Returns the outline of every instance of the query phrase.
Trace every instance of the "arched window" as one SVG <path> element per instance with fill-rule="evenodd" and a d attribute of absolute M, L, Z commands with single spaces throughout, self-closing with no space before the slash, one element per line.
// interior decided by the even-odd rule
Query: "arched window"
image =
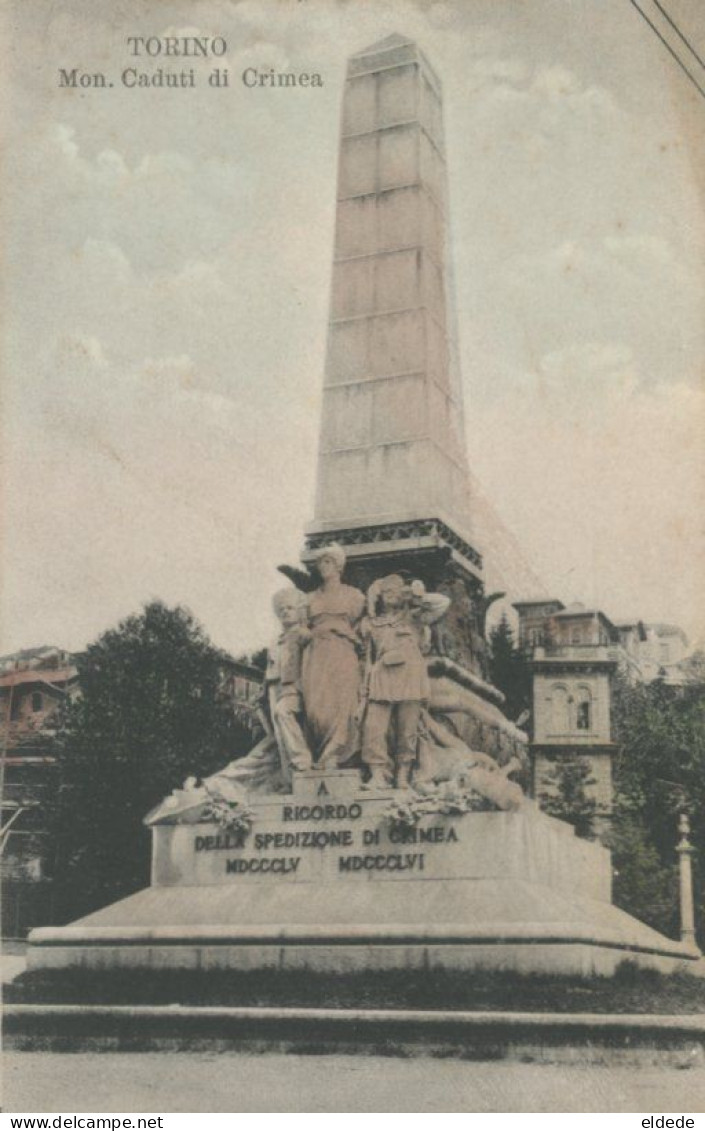
<path fill-rule="evenodd" d="M 552 687 L 551 692 L 551 700 L 552 732 L 558 734 L 565 734 L 569 732 L 570 728 L 568 694 L 566 686 L 557 684 Z"/>
<path fill-rule="evenodd" d="M 592 729 L 592 699 L 590 691 L 587 687 L 579 687 L 577 691 L 576 700 L 576 727 L 578 730 L 589 731 Z"/>

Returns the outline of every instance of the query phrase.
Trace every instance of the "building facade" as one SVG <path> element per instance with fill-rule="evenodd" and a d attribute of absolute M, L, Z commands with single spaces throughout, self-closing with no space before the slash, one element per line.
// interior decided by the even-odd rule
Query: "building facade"
<path fill-rule="evenodd" d="M 599 833 L 608 826 L 613 804 L 612 766 L 616 748 L 611 717 L 614 681 L 617 673 L 629 682 L 650 682 L 658 677 L 673 685 L 686 680 L 684 665 L 688 637 L 675 625 L 648 625 L 638 621 L 615 624 L 600 610 L 587 608 L 579 602 L 567 607 L 558 599 L 540 599 L 514 603 L 519 620 L 518 644 L 530 660 L 532 675 L 532 728 L 530 748 L 532 793 L 538 800 L 558 791 L 557 770 L 568 761 L 584 759 L 591 772 L 585 786 L 586 795 L 595 802 L 596 827 Z"/>
<path fill-rule="evenodd" d="M 32 926 L 46 920 L 51 911 L 51 886 L 48 876 L 52 848 L 47 816 L 49 795 L 57 788 L 57 767 L 51 752 L 51 743 L 62 704 L 78 694 L 78 672 L 72 655 L 55 646 L 23 650 L 0 658 L 0 718 L 2 725 L 2 798 L 1 802 L 2 884 L 2 929 L 4 938 L 22 938 Z"/>
<path fill-rule="evenodd" d="M 2 897 L 2 932 L 4 939 L 23 939 L 32 927 L 53 920 L 51 870 L 54 847 L 48 817 L 50 796 L 59 787 L 59 770 L 51 748 L 62 705 L 81 694 L 76 656 L 54 646 L 22 650 L 0 658 L 0 720 L 2 727 L 1 791 Z M 264 671 L 245 660 L 222 660 L 222 696 L 238 720 L 252 734 L 259 725 L 258 706 Z"/>

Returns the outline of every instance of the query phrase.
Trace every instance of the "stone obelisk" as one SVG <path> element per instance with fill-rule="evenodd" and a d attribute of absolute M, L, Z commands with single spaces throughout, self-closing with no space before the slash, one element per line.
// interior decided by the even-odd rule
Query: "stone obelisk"
<path fill-rule="evenodd" d="M 452 596 L 453 606 L 444 626 L 446 655 L 484 676 L 482 649 L 482 558 L 473 543 L 468 469 L 449 240 L 448 198 L 440 81 L 422 51 L 410 39 L 394 35 L 350 57 L 343 99 L 333 274 L 314 522 L 307 528 L 306 562 L 321 545 L 337 540 L 347 549 L 349 579 L 364 587 L 379 574 L 405 569 Z"/>

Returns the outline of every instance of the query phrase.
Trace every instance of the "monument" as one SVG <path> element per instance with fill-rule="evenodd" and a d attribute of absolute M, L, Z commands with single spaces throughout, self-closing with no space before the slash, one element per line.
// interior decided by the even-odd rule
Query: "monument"
<path fill-rule="evenodd" d="M 577 838 L 569 825 L 543 815 L 521 790 L 526 738 L 501 712 L 502 696 L 488 681 L 482 558 L 474 544 L 453 293 L 440 81 L 418 46 L 396 34 L 350 58 L 343 101 L 335 253 L 315 510 L 301 559 L 306 569 L 279 567 L 296 584 L 273 595 L 279 631 L 267 654 L 267 735 L 250 753 L 203 781 L 193 776 L 146 817 L 153 834 L 152 886 L 63 928 L 41 928 L 30 935 L 29 967 L 360 970 L 498 967 L 530 971 L 612 972 L 623 958 L 667 970 L 700 957 L 692 942 L 668 940 L 610 904 L 610 854 L 600 846 Z"/>

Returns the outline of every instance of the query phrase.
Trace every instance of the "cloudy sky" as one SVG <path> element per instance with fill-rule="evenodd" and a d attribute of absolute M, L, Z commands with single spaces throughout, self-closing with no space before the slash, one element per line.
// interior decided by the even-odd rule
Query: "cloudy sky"
<path fill-rule="evenodd" d="M 346 56 L 395 30 L 417 39 L 443 80 L 468 441 L 472 470 L 548 591 L 601 605 L 611 617 L 677 621 L 696 640 L 703 637 L 705 353 L 705 105 L 627 0 L 442 0 L 436 3 L 305 0 L 64 0 L 15 0 L 9 9 L 11 151 L 6 166 L 7 329 L 5 342 L 2 650 L 51 642 L 76 650 L 154 596 L 190 606 L 216 642 L 238 653 L 271 635 L 270 592 L 278 585 L 277 562 L 296 562 L 312 506 L 331 261 L 339 110 Z M 198 62 L 196 90 L 125 90 L 119 73 L 130 64 L 126 36 L 217 34 L 226 38 L 230 88 L 214 91 L 206 82 L 212 62 Z M 246 89 L 239 76 L 247 66 L 321 73 L 321 89 Z M 670 11 L 705 52 L 705 17 L 699 0 L 670 0 Z M 59 67 L 105 72 L 115 86 L 105 90 L 60 90 Z"/>

